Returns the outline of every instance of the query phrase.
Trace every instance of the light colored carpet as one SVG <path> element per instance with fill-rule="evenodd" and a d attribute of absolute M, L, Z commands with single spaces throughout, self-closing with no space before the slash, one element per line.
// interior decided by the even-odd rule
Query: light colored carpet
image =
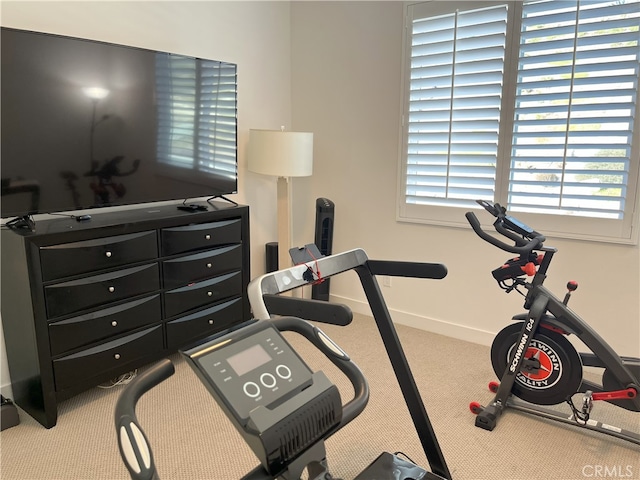
<path fill-rule="evenodd" d="M 454 480 L 511 479 L 552 479 L 617 478 L 640 479 L 640 448 L 622 440 L 510 411 L 502 417 L 497 428 L 492 433 L 475 427 L 468 405 L 473 400 L 488 404 L 492 396 L 485 385 L 495 378 L 490 365 L 489 348 L 398 325 L 397 329 Z M 253 455 L 189 367 L 178 355 L 173 355 L 177 373 L 143 397 L 138 404 L 137 414 L 151 442 L 161 479 L 222 480 L 238 478 L 258 464 Z M 113 422 L 113 410 L 122 386 L 107 390 L 96 388 L 61 403 L 57 427 L 47 430 L 21 411 L 21 425 L 3 431 L 0 436 L 2 480 L 58 480 L 127 479 L 128 475 L 119 456 Z M 334 476 L 351 480 L 383 451 L 402 451 L 419 464 L 427 464 L 373 320 L 358 314 L 349 327 L 321 326 L 359 365 L 370 382 L 371 398 L 366 411 L 352 423 L 329 439 L 327 446 L 329 465 Z M 598 402 L 592 417 L 640 432 L 640 415 Z M 332 379 L 336 369 L 305 340 L 294 334 L 286 334 L 289 340 L 315 369 L 323 369 Z M 351 397 L 351 389 L 343 378 L 334 378 L 345 399 Z"/>

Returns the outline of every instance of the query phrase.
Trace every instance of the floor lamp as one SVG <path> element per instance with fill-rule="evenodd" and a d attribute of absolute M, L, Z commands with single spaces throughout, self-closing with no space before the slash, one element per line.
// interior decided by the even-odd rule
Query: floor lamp
<path fill-rule="evenodd" d="M 251 130 L 250 132 L 248 152 L 248 169 L 257 173 L 278 177 L 277 190 L 278 244 L 278 268 L 283 269 L 291 266 L 288 252 L 292 244 L 292 218 L 291 177 L 300 177 L 312 175 L 313 159 L 313 133 L 305 132 L 288 132 L 283 130 Z"/>

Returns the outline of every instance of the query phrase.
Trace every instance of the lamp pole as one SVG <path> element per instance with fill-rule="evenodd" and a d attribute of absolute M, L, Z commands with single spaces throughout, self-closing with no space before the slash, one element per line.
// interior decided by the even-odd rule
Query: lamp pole
<path fill-rule="evenodd" d="M 278 270 L 289 268 L 291 266 L 291 262 L 289 258 L 289 250 L 292 244 L 292 208 L 291 183 L 289 177 L 278 177 L 277 184 L 277 217 L 279 254 L 278 257 Z"/>

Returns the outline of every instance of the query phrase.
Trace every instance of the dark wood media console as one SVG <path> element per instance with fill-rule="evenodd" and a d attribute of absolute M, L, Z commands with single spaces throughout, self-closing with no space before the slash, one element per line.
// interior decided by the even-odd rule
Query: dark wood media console
<path fill-rule="evenodd" d="M 249 318 L 251 314 L 246 289 L 250 279 L 249 208 L 213 202 L 206 211 L 187 212 L 176 209 L 177 205 L 148 206 L 116 212 L 96 212 L 88 223 L 65 217 L 36 221 L 35 231 L 3 229 L 1 239 L 1 313 L 14 402 L 48 429 L 56 424 L 59 402 L 129 371 L 171 354 L 195 341 Z"/>

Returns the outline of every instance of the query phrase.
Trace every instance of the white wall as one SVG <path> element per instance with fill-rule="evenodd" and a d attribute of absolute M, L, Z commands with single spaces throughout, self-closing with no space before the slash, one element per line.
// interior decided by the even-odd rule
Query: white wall
<path fill-rule="evenodd" d="M 249 128 L 277 128 L 281 125 L 291 126 L 290 44 L 290 6 L 288 2 L 238 2 L 234 1 L 194 2 L 4 2 L 0 4 L 2 26 L 74 36 L 238 63 L 238 130 L 239 152 L 239 194 L 228 196 L 241 203 L 250 205 L 251 225 L 252 276 L 264 273 L 264 244 L 276 240 L 276 196 L 275 179 L 246 171 L 245 152 Z M 9 382 L 3 335 L 0 347 L 0 383 L 3 387 L 3 395 L 12 396 L 6 387 Z"/>
<path fill-rule="evenodd" d="M 400 128 L 399 124 L 403 2 L 216 2 L 1 2 L 1 25 L 84 37 L 229 61 L 239 64 L 239 193 L 234 199 L 251 207 L 252 276 L 264 272 L 264 243 L 275 240 L 275 185 L 272 179 L 248 172 L 244 155 L 249 128 L 277 128 L 283 124 L 297 130 L 314 132 L 314 177 L 294 179 L 294 243 L 300 245 L 314 241 L 315 199 L 324 195 L 336 203 L 335 252 L 362 246 L 371 258 L 437 262 L 446 264 L 450 275 L 442 281 L 393 279 L 391 287 L 382 287 L 395 320 L 486 344 L 522 306 L 521 296 L 504 294 L 494 283 L 490 271 L 509 257 L 475 237 L 471 230 L 396 223 L 396 178 Z M 640 256 L 638 247 L 553 239 L 549 242 L 559 248 L 547 285 L 563 295 L 565 282 L 575 278 L 581 284 L 572 301 L 573 308 L 584 316 L 622 355 L 640 355 Z M 332 296 L 357 310 L 367 311 L 356 274 L 337 277 L 331 283 Z M 6 361 L 2 344 L 2 386 L 7 384 Z"/>
<path fill-rule="evenodd" d="M 449 274 L 443 281 L 392 278 L 392 287 L 382 287 L 395 320 L 485 344 L 522 308 L 522 298 L 516 292 L 506 295 L 498 287 L 489 273 L 511 256 L 480 240 L 471 230 L 402 223 L 396 222 L 396 178 L 400 140 L 401 67 L 403 2 L 292 2 L 293 121 L 296 128 L 313 131 L 315 135 L 314 175 L 305 187 L 307 211 L 294 217 L 296 228 L 304 228 L 298 244 L 313 238 L 313 199 L 323 195 L 336 203 L 334 252 L 362 246 L 371 258 L 439 262 L 448 266 Z M 640 259 L 638 247 L 550 238 L 548 244 L 558 247 L 546 285 L 563 297 L 567 280 L 576 280 L 581 284 L 569 304 L 623 355 L 640 355 Z M 356 309 L 366 310 L 361 289 L 354 279 L 343 276 L 331 281 L 331 294 Z"/>

